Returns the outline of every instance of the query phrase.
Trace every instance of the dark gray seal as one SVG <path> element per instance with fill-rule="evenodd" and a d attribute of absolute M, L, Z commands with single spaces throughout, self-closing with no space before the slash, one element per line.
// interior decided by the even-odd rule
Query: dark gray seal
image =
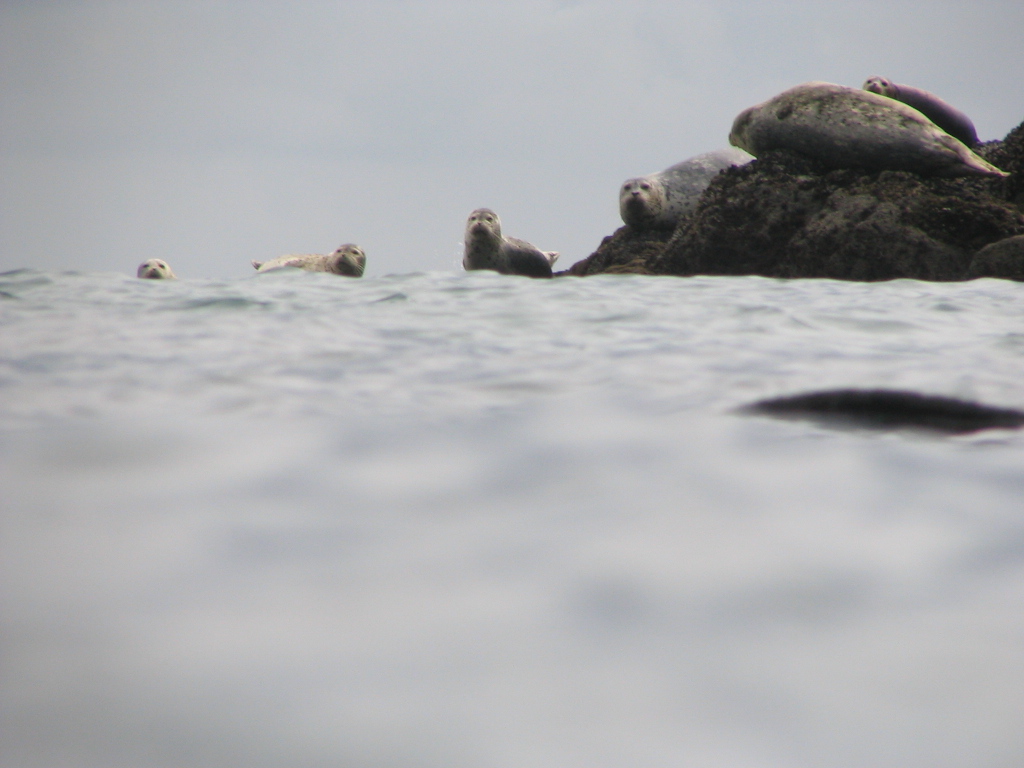
<path fill-rule="evenodd" d="M 481 208 L 473 211 L 468 218 L 465 230 L 463 265 L 466 270 L 493 270 L 503 274 L 512 274 L 533 277 L 552 277 L 552 263 L 558 258 L 559 253 L 541 251 L 526 241 L 502 236 L 500 218 L 493 210 Z"/>
<path fill-rule="evenodd" d="M 884 77 L 874 76 L 867 79 L 863 85 L 863 90 L 895 99 L 917 110 L 923 114 L 940 128 L 972 149 L 980 143 L 974 124 L 968 116 L 931 92 L 911 86 L 896 83 Z"/>
<path fill-rule="evenodd" d="M 745 151 L 733 147 L 701 154 L 676 164 L 658 173 L 629 179 L 621 185 L 619 197 L 620 214 L 624 223 L 636 230 L 661 229 L 673 229 L 681 218 L 695 207 L 701 195 L 713 178 L 726 168 L 742 165 L 754 159 Z"/>
<path fill-rule="evenodd" d="M 352 244 L 344 244 L 330 254 L 303 254 L 282 256 L 266 262 L 251 262 L 258 272 L 266 272 L 289 267 L 302 269 L 307 271 L 322 272 L 351 277 L 361 277 L 365 271 L 366 255 L 359 246 Z"/>
<path fill-rule="evenodd" d="M 896 100 L 867 91 L 823 82 L 812 82 L 797 86 L 740 113 L 735 120 L 730 135 L 730 143 L 757 156 L 770 150 L 789 150 L 812 158 L 832 168 L 860 167 L 869 170 L 904 170 L 926 175 L 954 177 L 976 175 L 1004 177 L 1008 175 L 977 155 L 965 145 L 941 129 L 917 110 Z"/>
<path fill-rule="evenodd" d="M 161 259 L 149 259 L 138 267 L 137 274 L 137 278 L 150 279 L 174 279 L 177 277 L 173 272 L 167 262 Z"/>

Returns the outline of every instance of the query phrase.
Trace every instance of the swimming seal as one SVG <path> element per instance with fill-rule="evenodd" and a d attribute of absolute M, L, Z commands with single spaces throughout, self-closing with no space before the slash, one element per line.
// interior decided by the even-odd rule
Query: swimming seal
<path fill-rule="evenodd" d="M 533 277 L 552 277 L 552 263 L 559 257 L 558 252 L 541 251 L 526 241 L 502 236 L 500 218 L 492 209 L 481 208 L 473 211 L 468 218 L 465 230 L 463 265 L 466 270 L 493 270 L 503 274 L 512 274 Z"/>
<path fill-rule="evenodd" d="M 896 83 L 884 77 L 874 76 L 867 79 L 862 86 L 863 90 L 895 99 L 919 111 L 944 131 L 956 138 L 972 149 L 980 143 L 974 124 L 966 114 L 952 106 L 934 94 L 919 88 Z"/>
<path fill-rule="evenodd" d="M 173 272 L 167 262 L 161 259 L 150 259 L 138 266 L 137 275 L 138 278 L 149 279 L 174 279 L 177 277 Z"/>
<path fill-rule="evenodd" d="M 258 272 L 266 272 L 290 267 L 317 272 L 324 272 L 351 277 L 361 277 L 365 271 L 366 255 L 359 246 L 352 244 L 344 244 L 330 254 L 310 254 L 288 255 L 276 258 L 266 262 L 251 261 Z"/>
<path fill-rule="evenodd" d="M 832 168 L 860 167 L 869 170 L 904 170 L 926 175 L 953 177 L 977 175 L 1004 177 L 1009 175 L 984 160 L 961 142 L 942 130 L 917 110 L 896 100 L 867 91 L 823 82 L 809 82 L 790 89 L 769 100 L 741 112 L 734 121 L 729 142 L 757 156 L 771 150 L 789 150 L 812 158 Z"/>
<path fill-rule="evenodd" d="M 676 164 L 658 173 L 629 179 L 621 185 L 619 197 L 620 214 L 624 223 L 636 230 L 661 229 L 673 229 L 681 218 L 695 207 L 698 200 L 713 178 L 726 168 L 742 165 L 754 159 L 745 151 L 733 147 L 701 154 Z"/>

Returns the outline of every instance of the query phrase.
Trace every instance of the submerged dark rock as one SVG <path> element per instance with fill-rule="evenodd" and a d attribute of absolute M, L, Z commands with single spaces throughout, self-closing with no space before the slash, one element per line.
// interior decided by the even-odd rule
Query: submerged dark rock
<path fill-rule="evenodd" d="M 916 428 L 952 434 L 965 434 L 991 428 L 1018 428 L 1024 425 L 1024 412 L 1014 409 L 998 408 L 952 398 L 895 390 L 868 390 L 845 389 L 810 393 L 764 400 L 741 409 L 745 413 L 791 419 L 802 419 L 816 421 L 833 426 L 849 426 L 882 429 Z"/>
<path fill-rule="evenodd" d="M 872 281 L 902 278 L 951 281 L 987 276 L 1024 280 L 1024 256 L 1003 252 L 997 259 L 986 256 L 975 265 L 975 255 L 986 246 L 1024 233 L 1024 123 L 999 142 L 990 142 L 975 149 L 980 156 L 1012 174 L 1009 178 L 935 178 L 904 171 L 831 170 L 807 158 L 785 151 L 768 152 L 746 166 L 725 170 L 711 182 L 694 211 L 683 218 L 670 237 L 660 233 L 639 234 L 625 226 L 603 241 L 597 251 L 567 271 L 573 275 L 625 272 L 666 275 L 757 275 L 786 278 L 825 278 Z"/>

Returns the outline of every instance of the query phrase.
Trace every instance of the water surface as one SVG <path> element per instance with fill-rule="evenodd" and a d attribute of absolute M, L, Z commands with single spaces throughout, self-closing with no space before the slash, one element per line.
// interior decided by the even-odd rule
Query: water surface
<path fill-rule="evenodd" d="M 888 386 L 1024 409 L 1024 285 L 994 280 L 949 284 L 614 276 L 536 281 L 487 273 L 408 274 L 358 280 L 288 270 L 234 281 L 144 281 L 119 275 L 19 271 L 0 275 L 0 766 L 414 766 L 538 768 L 637 766 L 1010 768 L 1024 762 L 1024 435 L 999 429 L 958 438 L 911 431 L 843 430 L 737 414 L 736 408 L 761 398 L 829 388 Z"/>

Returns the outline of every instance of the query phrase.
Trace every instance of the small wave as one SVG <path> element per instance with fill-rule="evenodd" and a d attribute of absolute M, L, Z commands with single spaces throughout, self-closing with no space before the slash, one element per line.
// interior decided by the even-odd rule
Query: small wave
<path fill-rule="evenodd" d="M 183 302 L 175 308 L 187 309 L 196 309 L 214 308 L 237 309 L 246 309 L 251 307 L 258 308 L 268 308 L 273 306 L 272 302 L 262 301 L 250 299 L 243 297 L 211 297 L 207 298 L 193 299 Z"/>
<path fill-rule="evenodd" d="M 373 300 L 371 303 L 385 303 L 390 302 L 405 301 L 409 298 L 407 294 L 398 292 Z"/>
<path fill-rule="evenodd" d="M 15 299 L 22 298 L 15 291 L 53 284 L 53 280 L 44 273 L 30 269 L 17 269 L 0 273 L 0 297 Z"/>

